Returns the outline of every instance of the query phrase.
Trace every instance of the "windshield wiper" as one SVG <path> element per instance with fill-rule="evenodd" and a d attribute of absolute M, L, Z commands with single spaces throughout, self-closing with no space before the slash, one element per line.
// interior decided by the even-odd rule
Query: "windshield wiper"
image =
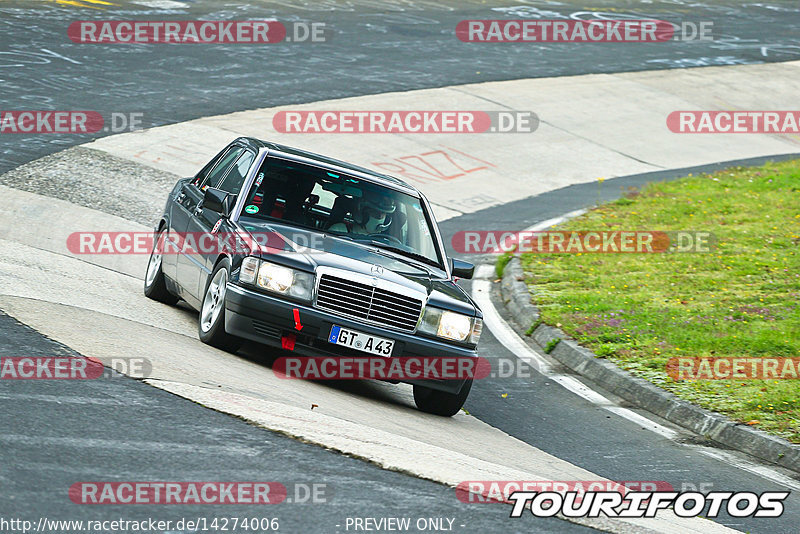
<path fill-rule="evenodd" d="M 321 232 L 327 235 L 338 238 L 343 239 L 350 241 L 355 241 L 355 239 L 349 235 L 345 233 L 334 232 L 328 231 L 318 230 Z"/>
<path fill-rule="evenodd" d="M 360 242 L 368 244 L 378 248 L 408 257 L 422 263 L 440 268 L 440 266 L 428 257 L 418 253 L 410 251 L 375 240 L 370 240 L 368 241 L 358 241 Z"/>

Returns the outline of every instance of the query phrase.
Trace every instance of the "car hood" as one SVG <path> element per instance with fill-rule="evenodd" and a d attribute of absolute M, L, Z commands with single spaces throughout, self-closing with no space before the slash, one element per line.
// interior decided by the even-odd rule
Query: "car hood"
<path fill-rule="evenodd" d="M 445 272 L 433 266 L 427 268 L 417 264 L 412 260 L 401 260 L 402 256 L 367 245 L 302 228 L 263 221 L 239 221 L 239 225 L 258 242 L 267 245 L 261 247 L 261 258 L 291 267 L 306 270 L 315 270 L 319 267 L 335 268 L 379 278 L 402 285 L 410 291 L 427 295 L 429 305 L 435 306 L 470 315 L 481 315 L 476 306 L 462 288 L 447 278 Z M 379 271 L 375 266 L 379 266 L 383 272 Z"/>

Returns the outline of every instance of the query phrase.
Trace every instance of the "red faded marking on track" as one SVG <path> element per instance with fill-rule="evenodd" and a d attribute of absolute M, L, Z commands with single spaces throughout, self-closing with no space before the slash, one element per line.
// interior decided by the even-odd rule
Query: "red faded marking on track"
<path fill-rule="evenodd" d="M 386 161 L 375 161 L 371 163 L 386 171 L 420 183 L 432 183 L 452 180 L 482 170 L 486 170 L 495 165 L 460 151 L 444 146 L 443 149 L 433 150 L 417 154 L 396 157 Z"/>

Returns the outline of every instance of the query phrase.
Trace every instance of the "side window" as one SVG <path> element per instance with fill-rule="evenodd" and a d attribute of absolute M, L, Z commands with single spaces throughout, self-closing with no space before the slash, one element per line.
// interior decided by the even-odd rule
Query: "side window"
<path fill-rule="evenodd" d="M 231 147 L 207 175 L 201 183 L 197 184 L 200 189 L 204 190 L 208 187 L 216 187 L 217 185 L 236 159 L 243 153 L 245 149 L 240 147 Z"/>
<path fill-rule="evenodd" d="M 255 158 L 255 153 L 246 150 L 239 158 L 220 184 L 216 187 L 222 190 L 234 194 L 238 194 L 241 188 L 246 175 Z"/>
<path fill-rule="evenodd" d="M 230 149 L 226 147 L 226 149 L 224 149 L 220 152 L 197 173 L 191 183 L 193 186 L 200 187 L 203 183 L 207 175 L 211 171 Z"/>

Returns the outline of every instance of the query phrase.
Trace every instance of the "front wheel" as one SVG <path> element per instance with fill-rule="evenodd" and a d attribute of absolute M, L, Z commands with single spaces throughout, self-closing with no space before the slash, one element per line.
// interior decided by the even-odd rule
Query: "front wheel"
<path fill-rule="evenodd" d="M 209 279 L 200 312 L 198 329 L 200 341 L 223 350 L 234 352 L 241 346 L 242 340 L 225 332 L 225 297 L 230 267 L 230 262 L 226 259 L 218 264 Z"/>
<path fill-rule="evenodd" d="M 171 293 L 167 289 L 162 268 L 163 255 L 165 248 L 166 230 L 161 230 L 157 235 L 154 241 L 154 246 L 149 260 L 144 283 L 144 293 L 146 297 L 164 303 L 172 305 L 178 302 L 179 298 Z"/>
<path fill-rule="evenodd" d="M 460 391 L 456 394 L 448 393 L 418 385 L 413 385 L 413 392 L 415 404 L 419 410 L 436 415 L 450 417 L 458 413 L 463 406 L 470 392 L 473 380 L 469 378 L 463 385 Z"/>

